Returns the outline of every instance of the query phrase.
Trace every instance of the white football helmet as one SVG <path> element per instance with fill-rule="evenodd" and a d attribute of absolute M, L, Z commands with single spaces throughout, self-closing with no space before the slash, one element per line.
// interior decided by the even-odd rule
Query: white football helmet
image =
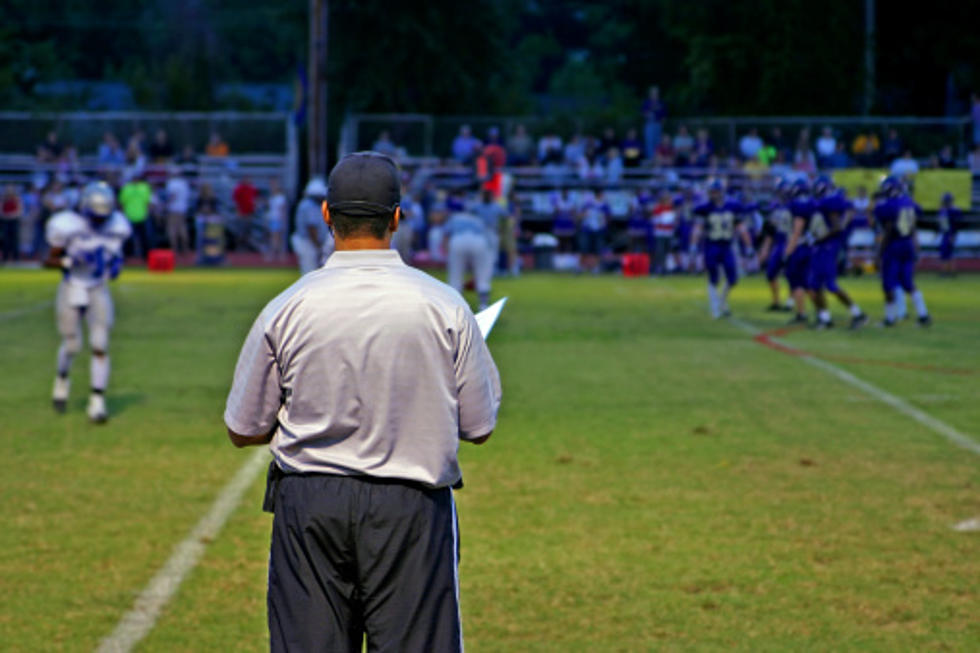
<path fill-rule="evenodd" d="M 308 197 L 325 198 L 327 194 L 327 187 L 325 181 L 320 177 L 313 177 L 308 182 L 304 190 L 304 195 Z"/>
<path fill-rule="evenodd" d="M 112 188 L 104 181 L 96 181 L 88 184 L 83 188 L 79 203 L 82 213 L 91 219 L 97 221 L 104 221 L 110 217 L 115 208 L 115 194 Z"/>

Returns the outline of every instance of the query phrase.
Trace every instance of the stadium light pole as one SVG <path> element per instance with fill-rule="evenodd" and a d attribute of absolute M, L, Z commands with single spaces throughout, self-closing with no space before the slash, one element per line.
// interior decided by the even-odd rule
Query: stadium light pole
<path fill-rule="evenodd" d="M 864 67 L 865 71 L 864 82 L 863 114 L 869 115 L 873 107 L 875 91 L 875 41 L 876 37 L 875 28 L 875 0 L 865 0 L 865 22 Z"/>
<path fill-rule="evenodd" d="M 308 140 L 308 160 L 310 176 L 317 175 L 326 175 L 328 162 L 327 157 L 327 71 L 328 39 L 328 0 L 310 0 L 309 22 L 309 72 L 311 87 L 307 100 Z"/>

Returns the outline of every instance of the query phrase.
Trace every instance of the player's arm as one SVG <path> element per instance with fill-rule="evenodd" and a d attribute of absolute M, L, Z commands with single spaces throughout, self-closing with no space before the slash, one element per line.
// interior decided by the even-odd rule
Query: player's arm
<path fill-rule="evenodd" d="M 71 258 L 66 255 L 66 249 L 63 247 L 51 247 L 46 257 L 42 262 L 43 267 L 55 269 L 70 269 L 72 262 Z"/>
<path fill-rule="evenodd" d="M 784 255 L 784 260 L 788 260 L 798 245 L 803 233 L 805 223 L 805 219 L 798 216 L 794 216 L 793 221 L 793 228 L 788 240 Z"/>
<path fill-rule="evenodd" d="M 491 356 L 474 317 L 468 310 L 460 310 L 458 321 L 458 349 L 455 366 L 455 373 L 457 382 L 459 426 L 459 439 L 475 444 L 482 444 L 488 440 L 495 427 L 502 394 L 499 373 Z"/>
<path fill-rule="evenodd" d="M 237 447 L 266 444 L 270 442 L 278 426 L 277 416 L 283 400 L 280 371 L 273 349 L 265 333 L 264 324 L 264 315 L 260 315 L 253 325 L 242 348 L 235 370 L 233 383 L 227 399 L 224 420 L 229 439 Z"/>

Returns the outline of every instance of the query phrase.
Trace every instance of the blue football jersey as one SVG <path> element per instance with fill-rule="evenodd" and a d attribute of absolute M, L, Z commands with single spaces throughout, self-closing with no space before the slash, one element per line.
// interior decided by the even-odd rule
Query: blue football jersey
<path fill-rule="evenodd" d="M 874 213 L 876 221 L 887 236 L 893 239 L 908 239 L 914 235 L 917 220 L 921 213 L 921 209 L 907 194 L 897 197 L 889 198 L 875 207 Z"/>
<path fill-rule="evenodd" d="M 738 219 L 744 212 L 743 206 L 731 200 L 725 200 L 720 206 L 710 201 L 695 207 L 693 212 L 697 219 L 703 223 L 704 227 L 705 238 L 710 241 L 731 241 L 734 237 L 735 227 Z"/>

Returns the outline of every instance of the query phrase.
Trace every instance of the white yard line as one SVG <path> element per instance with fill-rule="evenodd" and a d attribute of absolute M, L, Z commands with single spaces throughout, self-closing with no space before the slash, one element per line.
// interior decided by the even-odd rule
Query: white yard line
<path fill-rule="evenodd" d="M 915 407 L 904 400 L 883 390 L 828 362 L 812 356 L 803 354 L 798 356 L 803 361 L 832 375 L 901 413 L 911 418 L 947 439 L 954 444 L 973 453 L 980 455 L 980 443 L 951 426 Z M 980 531 L 980 516 L 954 524 L 950 527 L 957 532 L 973 532 Z M 736 318 L 728 318 L 731 323 L 752 335 L 758 335 L 762 330 Z M 769 337 L 775 342 L 785 345 L 775 338 Z"/>
<path fill-rule="evenodd" d="M 900 398 L 828 362 L 810 355 L 800 354 L 797 358 L 832 375 L 903 414 L 911 418 L 935 432 L 943 436 L 953 443 L 980 456 L 980 443 L 940 420 L 926 413 Z M 731 323 L 752 335 L 757 335 L 763 331 L 753 325 L 736 318 L 728 318 Z M 770 337 L 773 341 L 785 345 L 776 338 Z"/>
<path fill-rule="evenodd" d="M 269 461 L 268 447 L 260 447 L 246 461 L 219 494 L 210 508 L 184 540 L 177 545 L 170 557 L 136 599 L 131 609 L 121 618 L 113 632 L 104 639 L 97 650 L 101 653 L 115 653 L 128 652 L 152 630 L 163 609 L 175 594 L 187 574 L 195 567 L 203 553 L 207 543 L 216 537 L 232 512 L 236 509 L 245 491 Z"/>
<path fill-rule="evenodd" d="M 12 320 L 22 316 L 52 307 L 53 302 L 50 300 L 39 303 L 18 309 L 16 309 L 0 312 L 0 322 Z"/>

